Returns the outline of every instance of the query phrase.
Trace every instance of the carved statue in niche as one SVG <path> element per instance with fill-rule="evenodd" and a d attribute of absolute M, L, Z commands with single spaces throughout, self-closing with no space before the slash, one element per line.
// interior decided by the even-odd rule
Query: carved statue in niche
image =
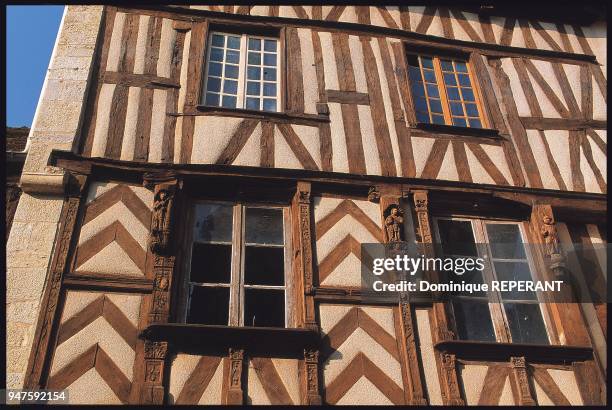
<path fill-rule="evenodd" d="M 399 242 L 403 240 L 402 235 L 403 222 L 403 218 L 401 215 L 401 209 L 396 205 L 391 205 L 389 214 L 385 220 L 385 227 L 387 235 L 388 242 Z"/>
<path fill-rule="evenodd" d="M 163 253 L 168 249 L 170 241 L 171 222 L 171 218 L 173 199 L 173 192 L 166 188 L 160 188 L 156 194 L 153 210 L 153 214 L 151 230 L 150 248 L 153 253 Z"/>

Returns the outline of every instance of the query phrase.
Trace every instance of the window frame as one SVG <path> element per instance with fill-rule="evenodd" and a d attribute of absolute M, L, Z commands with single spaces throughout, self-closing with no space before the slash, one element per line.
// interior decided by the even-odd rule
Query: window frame
<path fill-rule="evenodd" d="M 485 244 L 486 255 L 477 255 L 485 258 L 485 268 L 482 272 L 484 282 L 489 284 L 491 280 L 497 280 L 489 239 L 486 227 L 487 224 L 514 224 L 518 227 L 530 272 L 533 280 L 541 280 L 536 261 L 536 256 L 528 247 L 529 240 L 528 229 L 523 222 L 514 220 L 481 218 L 458 216 L 433 216 L 434 236 L 437 245 L 441 243 L 438 221 L 443 220 L 463 221 L 470 222 L 475 244 Z M 503 304 L 508 303 L 515 303 L 538 304 L 548 340 L 547 345 L 555 345 L 557 341 L 550 315 L 546 307 L 545 297 L 541 291 L 536 291 L 537 302 L 529 302 L 517 301 L 504 302 L 501 293 L 490 289 L 487 293 L 488 304 L 491 320 L 495 335 L 495 343 L 513 343 L 508 319 Z M 448 304 L 453 318 L 454 331 L 458 336 L 456 318 L 451 300 Z M 453 298 L 469 300 L 479 298 L 467 296 L 454 296 Z"/>
<path fill-rule="evenodd" d="M 178 311 L 176 316 L 179 323 L 188 324 L 187 320 L 191 304 L 191 286 L 224 287 L 229 287 L 229 310 L 227 327 L 259 327 L 257 326 L 244 326 L 245 292 L 244 278 L 245 246 L 245 226 L 246 208 L 273 208 L 282 210 L 284 245 L 284 286 L 246 285 L 246 288 L 272 288 L 284 290 L 285 323 L 283 328 L 295 328 L 294 301 L 295 285 L 293 276 L 291 254 L 292 248 L 291 206 L 281 204 L 251 201 L 234 201 L 222 199 L 199 199 L 189 200 L 183 243 L 185 247 L 185 253 L 183 259 L 183 273 L 178 297 L 179 303 L 177 307 Z M 219 284 L 207 283 L 203 285 L 198 282 L 191 282 L 191 264 L 194 240 L 193 235 L 193 228 L 195 221 L 195 211 L 197 204 L 226 204 L 232 206 L 231 274 L 230 272 L 230 284 Z"/>
<path fill-rule="evenodd" d="M 211 22 L 207 26 L 203 47 L 200 82 L 197 92 L 196 106 L 209 110 L 232 111 L 241 111 L 260 114 L 281 114 L 286 112 L 287 91 L 286 58 L 286 42 L 285 27 L 277 26 L 264 26 L 238 23 L 230 26 L 222 23 Z M 208 80 L 209 59 L 212 46 L 212 35 L 215 33 L 226 35 L 241 36 L 241 42 L 238 82 L 238 91 L 242 90 L 243 107 L 238 106 L 240 94 L 237 94 L 237 107 L 225 107 L 221 105 L 213 106 L 205 103 Z M 246 76 L 247 51 L 246 46 L 248 37 L 255 37 L 267 39 L 273 39 L 278 42 L 277 55 L 277 77 L 276 81 L 277 89 L 276 101 L 278 108 L 274 111 L 256 110 L 246 108 L 245 90 L 247 81 Z"/>
<path fill-rule="evenodd" d="M 412 108 L 415 125 L 419 125 L 439 127 L 451 127 L 463 130 L 476 130 L 476 132 L 483 130 L 492 130 L 488 112 L 488 108 L 485 103 L 484 96 L 480 88 L 480 83 L 472 65 L 471 53 L 459 52 L 455 53 L 448 50 L 414 47 L 410 43 L 405 43 L 403 49 L 403 61 L 405 65 L 405 77 L 407 82 L 411 108 Z M 466 126 L 453 125 L 452 120 L 452 116 L 450 113 L 450 106 L 441 66 L 440 59 L 446 58 L 453 60 L 459 59 L 465 62 L 472 89 L 474 93 L 476 103 L 479 113 L 479 118 L 482 126 L 480 128 L 474 127 L 470 127 L 468 121 Z M 417 58 L 423 56 L 432 58 L 436 80 L 437 88 L 438 86 L 445 124 L 439 124 L 432 122 L 425 123 L 418 120 L 416 114 L 415 98 L 412 89 L 413 82 L 409 74 L 409 69 L 408 58 L 415 55 Z M 431 122 L 431 111 L 429 108 L 429 101 L 426 94 L 426 100 L 428 109 L 428 113 Z M 421 63 L 419 65 L 422 81 L 424 78 Z M 424 83 L 425 93 L 427 93 L 426 87 Z"/>

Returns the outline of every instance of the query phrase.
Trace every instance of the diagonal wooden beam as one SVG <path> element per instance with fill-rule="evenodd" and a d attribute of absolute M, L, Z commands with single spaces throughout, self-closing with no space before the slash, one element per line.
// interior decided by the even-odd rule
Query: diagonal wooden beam
<path fill-rule="evenodd" d="M 104 295 L 101 295 L 84 308 L 69 319 L 61 324 L 58 333 L 57 347 L 58 346 L 79 332 L 94 321 L 103 314 L 104 299 L 105 299 Z"/>
<path fill-rule="evenodd" d="M 377 366 L 366 356 L 361 352 L 362 358 L 362 363 L 364 376 L 374 384 L 393 404 L 398 405 L 405 404 L 403 389 L 397 385 L 394 381 Z"/>
<path fill-rule="evenodd" d="M 425 34 L 431 25 L 433 19 L 436 12 L 436 7 L 432 6 L 426 6 L 423 12 L 422 17 L 417 26 L 415 30 L 416 33 Z"/>
<path fill-rule="evenodd" d="M 576 99 L 574 95 L 566 74 L 561 63 L 551 63 L 553 70 L 555 76 L 560 86 L 566 105 L 569 109 L 570 114 L 574 118 L 578 118 L 582 117 L 581 112 Z"/>
<path fill-rule="evenodd" d="M 358 313 L 358 327 L 362 329 L 378 343 L 393 357 L 399 362 L 400 358 L 397 346 L 397 342 L 395 338 L 384 329 L 363 310 L 359 308 Z"/>
<path fill-rule="evenodd" d="M 353 359 L 331 383 L 329 383 L 325 389 L 325 396 L 327 404 L 336 404 L 350 389 L 363 375 L 363 353 L 358 353 Z"/>
<path fill-rule="evenodd" d="M 202 356 L 194 369 L 184 384 L 176 400 L 175 404 L 197 404 L 210 382 L 221 361 L 221 357 L 211 356 Z"/>
<path fill-rule="evenodd" d="M 565 396 L 562 391 L 557 385 L 546 369 L 532 367 L 533 375 L 535 380 L 546 394 L 551 400 L 555 405 L 561 405 L 570 406 L 571 404 Z"/>
<path fill-rule="evenodd" d="M 349 234 L 347 234 L 329 254 L 320 262 L 318 267 L 319 277 L 319 283 L 322 283 L 342 261 L 352 253 L 360 260 L 362 260 L 361 250 L 359 242 L 354 237 Z"/>
<path fill-rule="evenodd" d="M 228 144 L 221 153 L 216 162 L 216 164 L 231 165 L 235 160 L 240 152 L 244 147 L 249 137 L 250 137 L 258 123 L 258 120 L 246 119 L 241 122 L 233 136 L 231 138 Z"/>
<path fill-rule="evenodd" d="M 564 181 L 559 168 L 546 138 L 544 131 L 538 130 L 539 135 L 542 143 L 543 144 L 548 162 L 551 168 L 552 173 L 558 185 L 560 190 L 567 190 L 567 187 Z"/>
<path fill-rule="evenodd" d="M 479 398 L 478 405 L 498 405 L 503 389 L 506 380 L 507 380 L 510 370 L 508 366 L 500 366 L 492 365 L 488 367 L 484 380 L 483 386 Z"/>
<path fill-rule="evenodd" d="M 269 400 L 272 405 L 292 405 L 294 404 L 288 392 L 273 363 L 271 358 L 252 358 L 251 362 Z"/>
<path fill-rule="evenodd" d="M 146 252 L 142 247 L 127 230 L 121 223 L 117 222 L 116 227 L 115 240 L 120 246 L 123 249 L 144 275 L 145 274 Z"/>
<path fill-rule="evenodd" d="M 316 223 L 315 229 L 316 235 L 316 239 L 319 240 L 324 235 L 337 223 L 344 217 L 347 215 L 351 216 L 367 229 L 379 242 L 382 242 L 382 235 L 380 226 L 373 221 L 365 212 L 350 199 L 345 199 L 332 211 Z"/>
<path fill-rule="evenodd" d="M 96 198 L 86 206 L 85 216 L 83 222 L 84 225 L 93 220 L 116 203 L 121 202 L 130 210 L 143 225 L 148 228 L 150 224 L 150 210 L 144 202 L 126 185 L 117 185 Z"/>
<path fill-rule="evenodd" d="M 382 6 L 378 5 L 380 6 L 376 6 L 376 8 L 379 12 L 381 16 L 389 28 L 400 29 L 396 22 L 393 18 L 390 13 L 387 9 L 386 6 Z"/>
<path fill-rule="evenodd" d="M 437 139 L 434 143 L 425 164 L 425 166 L 421 174 L 420 178 L 427 179 L 435 179 L 439 172 L 444 158 L 449 144 L 449 140 L 444 139 Z"/>
<path fill-rule="evenodd" d="M 509 46 L 511 44 L 515 25 L 516 23 L 516 19 L 507 17 L 505 20 L 502 32 L 499 43 L 501 45 Z"/>
<path fill-rule="evenodd" d="M 358 318 L 359 312 L 357 307 L 353 307 L 339 320 L 325 336 L 328 346 L 322 350 L 321 355 L 323 363 L 327 359 L 358 327 Z"/>
<path fill-rule="evenodd" d="M 74 359 L 72 361 L 50 377 L 46 385 L 47 389 L 63 390 L 70 386 L 75 381 L 89 370 L 94 367 L 96 359 L 96 353 L 98 349 L 98 344 L 96 343 Z"/>
<path fill-rule="evenodd" d="M 496 184 L 501 185 L 509 185 L 507 180 L 488 155 L 480 145 L 475 143 L 468 143 L 466 144 L 483 167 L 495 182 Z"/>
<path fill-rule="evenodd" d="M 586 134 L 581 134 L 580 141 L 582 149 L 586 159 L 594 174 L 597 182 L 602 193 L 607 193 L 607 185 L 606 181 L 596 163 L 594 159 L 591 147 Z"/>
<path fill-rule="evenodd" d="M 95 366 L 96 370 L 117 396 L 124 404 L 127 404 L 132 382 L 125 376 L 121 370 L 106 353 L 101 347 L 98 347 L 95 362 Z"/>
<path fill-rule="evenodd" d="M 552 49 L 559 52 L 563 52 L 563 51 L 559 45 L 541 25 L 538 21 L 534 20 L 530 20 L 530 23 L 536 31 Z"/>
<path fill-rule="evenodd" d="M 467 34 L 472 41 L 482 43 L 483 41 L 482 39 L 475 30 L 461 11 L 457 9 L 451 8 L 450 11 L 455 18 L 458 23 L 463 29 Z"/>
<path fill-rule="evenodd" d="M 136 327 L 126 316 L 109 298 L 104 296 L 103 310 L 102 314 L 105 319 L 113 328 L 125 341 L 132 349 L 136 350 L 137 337 L 138 331 Z"/>
<path fill-rule="evenodd" d="M 281 133 L 301 164 L 305 169 L 312 170 L 319 170 L 318 166 L 298 136 L 295 132 L 290 124 L 278 123 L 277 126 L 281 132 Z"/>
<path fill-rule="evenodd" d="M 344 11 L 345 7 L 347 6 L 333 6 L 333 7 L 328 14 L 325 19 L 327 21 L 338 21 L 338 20 Z"/>
<path fill-rule="evenodd" d="M 587 129 L 586 131 L 587 135 L 591 137 L 591 138 L 597 145 L 601 151 L 605 154 L 607 154 L 607 145 L 599 135 L 592 129 Z"/>
<path fill-rule="evenodd" d="M 303 6 L 299 5 L 292 5 L 293 9 L 297 16 L 301 19 L 309 19 L 309 17 L 305 10 Z"/>
<path fill-rule="evenodd" d="M 533 63 L 528 59 L 523 59 L 526 68 L 529 72 L 535 81 L 539 86 L 542 90 L 560 116 L 564 118 L 570 118 L 570 113 L 560 100 L 547 82 L 542 75 L 537 69 Z"/>

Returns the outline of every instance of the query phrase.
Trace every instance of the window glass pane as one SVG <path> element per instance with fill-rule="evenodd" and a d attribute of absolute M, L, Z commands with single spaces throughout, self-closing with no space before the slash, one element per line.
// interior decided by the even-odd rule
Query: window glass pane
<path fill-rule="evenodd" d="M 247 72 L 247 78 L 251 80 L 259 80 L 261 77 L 261 69 L 258 67 L 248 67 Z"/>
<path fill-rule="evenodd" d="M 209 67 L 208 74 L 214 76 L 220 77 L 222 72 L 222 64 L 218 63 L 214 63 L 213 62 L 209 63 Z"/>
<path fill-rule="evenodd" d="M 430 70 L 424 69 L 423 72 L 424 77 L 426 82 L 435 83 L 436 81 L 436 79 L 435 74 L 433 70 Z"/>
<path fill-rule="evenodd" d="M 246 108 L 248 109 L 252 109 L 259 110 L 260 106 L 260 100 L 257 98 L 247 98 L 246 101 Z"/>
<path fill-rule="evenodd" d="M 207 105 L 214 106 L 218 106 L 219 104 L 219 94 L 209 93 L 207 93 L 206 96 L 205 104 Z"/>
<path fill-rule="evenodd" d="M 274 83 L 264 83 L 263 94 L 265 96 L 276 96 L 276 84 Z"/>
<path fill-rule="evenodd" d="M 260 95 L 260 83 L 258 82 L 254 82 L 251 81 L 247 82 L 247 94 L 250 95 Z"/>
<path fill-rule="evenodd" d="M 274 68 L 270 68 L 266 67 L 263 71 L 264 71 L 264 77 L 263 75 L 264 80 L 269 81 L 275 81 L 276 79 L 276 69 Z"/>
<path fill-rule="evenodd" d="M 273 208 L 246 207 L 246 214 L 245 241 L 248 244 L 265 244 L 284 245 L 283 224 L 283 213 L 281 209 Z"/>
<path fill-rule="evenodd" d="M 233 207 L 228 204 L 196 204 L 195 211 L 195 224 L 193 233 L 195 242 L 218 242 L 231 243 L 232 235 Z"/>
<path fill-rule="evenodd" d="M 467 126 L 466 120 L 463 118 L 453 117 L 453 125 L 458 126 L 464 127 Z"/>
<path fill-rule="evenodd" d="M 255 289 L 245 288 L 244 326 L 285 327 L 285 299 L 283 290 Z"/>
<path fill-rule="evenodd" d="M 236 106 L 237 98 L 234 96 L 223 96 L 222 101 L 222 106 L 228 108 L 236 108 Z"/>
<path fill-rule="evenodd" d="M 231 50 L 226 50 L 226 62 L 229 63 L 238 64 L 239 62 L 240 51 Z"/>
<path fill-rule="evenodd" d="M 284 286 L 284 247 L 245 246 L 245 284 L 250 285 Z"/>
<path fill-rule="evenodd" d="M 208 78 L 207 87 L 207 91 L 210 91 L 219 92 L 221 83 L 221 78 L 210 77 Z"/>
<path fill-rule="evenodd" d="M 459 338 L 465 340 L 488 341 L 495 342 L 495 334 L 489 308 L 487 301 L 465 300 L 453 300 L 453 307 L 456 323 Z"/>
<path fill-rule="evenodd" d="M 471 222 L 467 221 L 451 220 L 441 219 L 437 221 L 438 229 L 440 236 L 442 249 L 444 254 L 448 255 L 477 256 L 477 250 L 475 244 Z"/>
<path fill-rule="evenodd" d="M 235 94 L 237 94 L 238 81 L 226 80 L 224 83 L 223 89 L 224 93 Z"/>
<path fill-rule="evenodd" d="M 414 67 L 415 66 L 411 66 L 410 68 L 409 66 L 409 74 L 411 81 L 418 81 L 422 80 L 420 70 L 418 66 Z"/>
<path fill-rule="evenodd" d="M 426 123 L 430 123 L 430 120 L 428 114 L 424 112 L 418 111 L 416 113 L 416 117 L 418 122 Z"/>
<path fill-rule="evenodd" d="M 415 108 L 417 111 L 428 112 L 428 109 L 427 104 L 425 98 L 418 98 L 418 97 L 414 99 L 415 104 Z"/>
<path fill-rule="evenodd" d="M 432 115 L 433 123 L 438 124 L 445 124 L 444 118 L 443 115 Z"/>
<path fill-rule="evenodd" d="M 452 103 L 451 101 L 450 106 L 452 115 L 456 115 L 460 116 L 464 115 L 463 111 L 463 107 L 461 103 Z"/>
<path fill-rule="evenodd" d="M 423 67 L 426 68 L 432 68 L 433 70 L 433 62 L 431 57 L 421 57 L 421 62 Z"/>
<path fill-rule="evenodd" d="M 251 50 L 257 50 L 257 51 L 261 50 L 261 40 L 256 38 L 249 38 L 248 45 L 248 49 Z"/>
<path fill-rule="evenodd" d="M 494 263 L 495 272 L 499 280 L 506 281 L 529 281 L 533 279 L 527 262 L 502 262 L 498 261 Z M 522 292 L 515 290 L 507 292 L 501 292 L 502 299 L 507 300 L 537 300 L 537 296 L 535 292 L 528 291 Z"/>
<path fill-rule="evenodd" d="M 232 36 L 228 36 L 227 41 L 227 48 L 234 49 L 240 49 L 240 37 Z"/>
<path fill-rule="evenodd" d="M 195 242 L 192 249 L 191 266 L 190 281 L 201 283 L 224 283 L 229 284 L 231 275 L 231 245 L 199 243 Z"/>
<path fill-rule="evenodd" d="M 522 259 L 526 258 L 524 247 L 518 225 L 514 224 L 488 223 L 486 226 L 488 238 L 493 258 Z"/>
<path fill-rule="evenodd" d="M 263 102 L 263 109 L 266 111 L 276 111 L 276 100 L 274 99 L 270 99 L 266 98 Z"/>
<path fill-rule="evenodd" d="M 542 316 L 540 308 L 538 304 L 527 304 L 505 303 L 504 306 L 510 329 L 513 343 L 531 343 L 548 344 L 549 342 L 544 322 Z"/>
<path fill-rule="evenodd" d="M 213 34 L 212 39 L 212 44 L 213 46 L 224 47 L 224 36 L 222 35 L 217 34 Z"/>
<path fill-rule="evenodd" d="M 455 70 L 458 72 L 467 72 L 467 67 L 465 62 L 459 62 L 455 61 Z"/>
<path fill-rule="evenodd" d="M 474 119 L 470 119 L 469 121 L 470 127 L 478 128 L 482 128 L 482 126 L 480 120 Z"/>
<path fill-rule="evenodd" d="M 478 117 L 478 110 L 476 104 L 467 103 L 465 106 L 467 115 L 473 117 Z"/>
<path fill-rule="evenodd" d="M 448 60 L 441 60 L 440 62 L 442 70 L 445 71 L 453 71 L 453 69 L 452 62 Z"/>
<path fill-rule="evenodd" d="M 434 99 L 430 99 L 430 108 L 432 113 L 442 113 L 442 106 L 440 100 Z"/>
<path fill-rule="evenodd" d="M 454 73 L 444 73 L 444 78 L 445 84 L 450 85 L 456 85 L 456 81 Z"/>
<path fill-rule="evenodd" d="M 230 65 L 226 64 L 225 67 L 225 77 L 235 79 L 237 79 L 239 71 L 238 66 L 234 65 Z"/>
<path fill-rule="evenodd" d="M 253 52 L 249 52 L 248 55 L 248 64 L 256 65 L 260 65 L 261 63 L 261 54 L 259 53 Z"/>
<path fill-rule="evenodd" d="M 213 48 L 215 47 L 211 48 L 210 56 L 210 60 L 213 61 L 223 61 L 223 49 L 219 48 Z"/>
<path fill-rule="evenodd" d="M 424 97 L 425 95 L 424 87 L 422 82 L 414 82 L 413 81 L 412 86 L 413 97 Z"/>
<path fill-rule="evenodd" d="M 460 97 L 459 92 L 457 87 L 447 87 L 447 93 L 449 100 L 460 100 Z"/>
<path fill-rule="evenodd" d="M 438 88 L 437 84 L 427 84 L 427 92 L 429 97 L 432 97 L 439 98 L 439 95 Z"/>
<path fill-rule="evenodd" d="M 276 54 L 265 53 L 264 56 L 264 65 L 269 66 L 276 66 L 276 61 L 277 59 Z"/>
<path fill-rule="evenodd" d="M 458 74 L 459 82 L 461 86 L 471 86 L 469 78 L 470 77 L 466 74 Z"/>
<path fill-rule="evenodd" d="M 264 40 L 264 50 L 267 51 L 273 52 L 277 51 L 277 41 L 275 40 Z"/>
<path fill-rule="evenodd" d="M 228 325 L 229 311 L 229 287 L 209 287 L 193 286 L 190 301 L 189 311 L 187 319 L 187 323 L 205 324 L 212 325 Z"/>
<path fill-rule="evenodd" d="M 469 88 L 462 88 L 461 91 L 464 100 L 467 101 L 475 101 L 475 97 L 473 91 Z"/>

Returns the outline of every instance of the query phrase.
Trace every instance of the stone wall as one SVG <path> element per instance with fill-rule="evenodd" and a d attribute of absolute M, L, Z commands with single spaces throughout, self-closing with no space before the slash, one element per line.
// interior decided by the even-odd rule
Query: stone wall
<path fill-rule="evenodd" d="M 16 210 L 11 231 L 7 243 L 7 301 L 7 388 L 20 388 L 23 384 L 42 297 L 63 201 L 63 171 L 46 166 L 51 149 L 71 150 L 77 141 L 84 113 L 89 80 L 103 13 L 103 6 L 69 6 L 66 7 L 30 132 L 21 184 L 24 191 Z"/>

